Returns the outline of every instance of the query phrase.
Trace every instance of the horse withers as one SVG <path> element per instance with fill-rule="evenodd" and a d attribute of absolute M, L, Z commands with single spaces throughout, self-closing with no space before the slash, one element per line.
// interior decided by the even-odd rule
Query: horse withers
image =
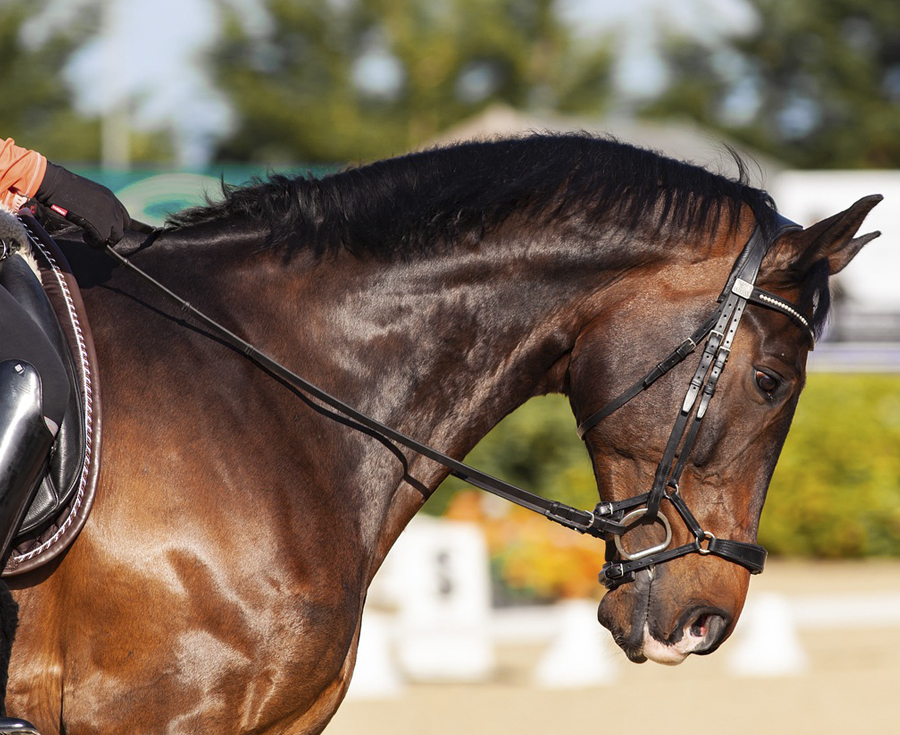
<path fill-rule="evenodd" d="M 220 203 L 182 213 L 150 244 L 133 234 L 117 250 L 234 332 L 350 406 L 452 457 L 462 458 L 500 419 L 532 396 L 556 391 L 568 394 L 594 464 L 602 504 L 590 516 L 614 544 L 599 618 L 631 659 L 676 663 L 690 653 L 710 653 L 731 634 L 763 554 L 754 543 L 764 496 L 803 384 L 810 331 L 820 330 L 828 305 L 828 277 L 842 269 L 869 238 L 854 235 L 878 197 L 870 197 L 808 229 L 783 229 L 766 193 L 695 167 L 608 140 L 575 134 L 458 145 L 386 161 L 316 180 L 280 177 L 228 192 Z M 352 673 L 366 588 L 400 531 L 449 472 L 446 467 L 406 448 L 406 467 L 381 442 L 324 416 L 202 327 L 188 325 L 150 287 L 64 233 L 58 236 L 81 282 L 100 364 L 104 412 L 103 462 L 93 513 L 72 548 L 49 567 L 12 579 L 21 621 L 12 659 L 7 709 L 50 733 L 313 733 L 322 731 L 344 696 Z M 601 420 L 589 421 L 712 318 L 701 344 Z M 621 511 L 636 496 L 639 513 L 626 524 Z M 781 304 L 775 309 L 759 304 L 764 292 Z M 764 245 L 749 256 L 744 244 L 761 238 Z"/>

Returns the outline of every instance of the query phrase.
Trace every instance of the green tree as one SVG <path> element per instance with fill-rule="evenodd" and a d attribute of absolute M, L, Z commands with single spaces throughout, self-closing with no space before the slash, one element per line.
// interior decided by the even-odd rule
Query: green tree
<path fill-rule="evenodd" d="M 817 375 L 812 375 L 802 398 L 769 491 L 760 530 L 760 541 L 774 553 L 803 556 L 828 557 L 900 556 L 900 423 L 900 379 L 890 375 Z"/>
<path fill-rule="evenodd" d="M 14 138 L 23 145 L 37 149 L 58 160 L 96 160 L 99 154 L 99 126 L 96 120 L 85 120 L 73 111 L 69 94 L 63 83 L 61 71 L 78 40 L 74 35 L 66 34 L 40 48 L 34 48 L 23 40 L 21 28 L 34 11 L 34 4 L 25 0 L 7 0 L 0 5 L 0 97 L 4 101 L 0 107 L 0 136 Z"/>
<path fill-rule="evenodd" d="M 466 460 L 477 468 L 528 490 L 582 509 L 591 510 L 599 500 L 595 479 L 587 451 L 575 431 L 576 423 L 567 399 L 559 394 L 533 398 L 506 418 L 476 446 Z M 441 514 L 450 503 L 452 494 L 472 487 L 452 476 L 446 480 L 425 506 L 428 513 Z"/>
<path fill-rule="evenodd" d="M 33 25 L 42 12 L 49 12 L 48 3 L 31 0 L 0 0 L 0 100 L 0 136 L 15 138 L 20 145 L 39 150 L 54 161 L 82 163 L 101 160 L 101 120 L 95 116 L 85 116 L 77 111 L 72 92 L 66 84 L 64 71 L 72 56 L 98 30 L 102 2 L 84 3 L 78 10 L 78 21 L 70 24 L 56 24 L 46 37 L 38 41 L 22 31 L 29 23 Z M 131 131 L 131 160 L 136 161 L 158 161 L 172 158 L 172 146 L 166 134 L 155 131 Z"/>
<path fill-rule="evenodd" d="M 235 160 L 270 160 L 339 161 L 367 159 L 400 153 L 426 142 L 451 125 L 471 115 L 490 102 L 501 100 L 519 108 L 574 109 L 601 106 L 606 94 L 605 76 L 609 61 L 601 51 L 580 57 L 553 10 L 553 0 L 361 0 L 350 2 L 268 0 L 274 29 L 269 39 L 250 38 L 232 18 L 217 57 L 219 84 L 230 95 L 240 120 L 237 132 L 219 149 L 219 158 Z"/>
<path fill-rule="evenodd" d="M 759 15 L 758 28 L 715 54 L 678 38 L 670 40 L 667 51 L 674 83 L 644 111 L 659 118 L 683 113 L 710 127 L 717 128 L 799 167 L 815 168 L 900 167 L 900 5 L 894 0 L 810 0 L 801 3 L 778 0 L 751 0 Z"/>

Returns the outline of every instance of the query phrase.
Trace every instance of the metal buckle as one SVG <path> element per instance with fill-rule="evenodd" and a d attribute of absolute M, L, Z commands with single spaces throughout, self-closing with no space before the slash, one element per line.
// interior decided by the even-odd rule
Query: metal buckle
<path fill-rule="evenodd" d="M 718 538 L 710 531 L 704 531 L 702 536 L 697 541 L 698 545 L 697 552 L 702 555 L 707 555 L 712 553 L 708 545 Z M 705 548 L 701 545 L 705 539 L 707 542 L 707 547 Z"/>
<path fill-rule="evenodd" d="M 661 543 L 636 552 L 630 553 L 626 551 L 622 543 L 621 536 L 617 535 L 614 538 L 615 545 L 618 552 L 622 558 L 628 561 L 632 561 L 641 559 L 663 550 L 668 547 L 672 539 L 672 530 L 669 522 L 663 513 L 658 511 L 656 515 L 655 521 L 660 521 L 664 528 L 666 533 L 665 540 Z M 647 508 L 639 508 L 625 515 L 621 521 L 622 526 L 627 526 L 630 522 L 639 518 L 647 514 Z"/>
<path fill-rule="evenodd" d="M 697 346 L 697 343 L 690 337 L 689 337 L 683 341 L 676 350 L 676 353 L 683 359 L 692 353 L 693 353 Z"/>
<path fill-rule="evenodd" d="M 731 291 L 740 297 L 745 299 L 749 299 L 753 292 L 754 288 L 753 284 L 741 278 L 737 278 Z"/>
<path fill-rule="evenodd" d="M 595 514 L 591 511 L 585 511 L 587 510 L 581 512 L 587 513 L 590 517 L 590 519 L 586 526 L 582 526 L 578 525 L 575 521 L 572 521 L 573 526 L 575 526 L 575 530 L 582 532 L 586 532 L 590 530 L 594 525 L 597 520 Z"/>
<path fill-rule="evenodd" d="M 589 532 L 593 527 L 597 519 L 594 512 L 575 509 L 558 502 L 553 502 L 550 508 L 544 513 L 545 517 L 566 527 L 584 533 Z M 573 518 L 558 512 L 562 509 L 563 510 L 586 514 L 590 517 L 585 526 Z"/>

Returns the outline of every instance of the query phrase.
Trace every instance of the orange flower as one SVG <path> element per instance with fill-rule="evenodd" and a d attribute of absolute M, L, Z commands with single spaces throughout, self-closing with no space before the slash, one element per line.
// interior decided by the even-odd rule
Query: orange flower
<path fill-rule="evenodd" d="M 490 556 L 492 570 L 509 589 L 518 593 L 528 593 L 541 600 L 580 597 L 599 597 L 602 591 L 596 577 L 604 562 L 604 546 L 599 540 L 570 530 L 551 522 L 539 515 L 516 506 L 510 506 L 501 518 L 488 517 L 484 510 L 483 495 L 474 491 L 457 493 L 450 504 L 444 517 L 478 523 L 484 530 Z"/>

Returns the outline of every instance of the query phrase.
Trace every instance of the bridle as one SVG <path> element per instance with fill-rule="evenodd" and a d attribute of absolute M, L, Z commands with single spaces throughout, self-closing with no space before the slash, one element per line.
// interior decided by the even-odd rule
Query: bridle
<path fill-rule="evenodd" d="M 598 578 L 610 590 L 634 579 L 634 572 L 692 553 L 718 556 L 745 567 L 753 574 L 762 572 L 767 553 L 763 547 L 749 543 L 718 538 L 699 524 L 678 491 L 680 477 L 729 355 L 733 339 L 748 302 L 784 313 L 802 329 L 813 345 L 816 337 L 808 321 L 794 304 L 754 285 L 763 259 L 774 241 L 781 235 L 800 226 L 773 212 L 775 223 L 772 235 L 767 238 L 758 224 L 738 258 L 718 300 L 718 307 L 700 327 L 640 380 L 577 426 L 581 438 L 600 422 L 650 386 L 686 358 L 706 339 L 700 362 L 693 375 L 649 492 L 619 501 L 599 502 L 593 511 L 581 510 L 534 494 L 475 469 L 380 422 L 337 399 L 263 353 L 185 301 L 107 245 L 104 252 L 180 308 L 179 322 L 191 319 L 209 331 L 212 337 L 248 358 L 319 413 L 377 440 L 393 453 L 403 466 L 405 480 L 424 492 L 424 488 L 409 473 L 408 460 L 399 447 L 405 447 L 446 467 L 450 474 L 474 486 L 540 514 L 568 528 L 607 541 L 606 562 Z M 637 524 L 659 521 L 666 531 L 664 542 L 638 551 L 626 552 L 620 538 Z M 694 541 L 668 550 L 672 535 L 670 520 L 659 510 L 664 499 L 675 508 L 694 537 Z M 18 215 L 39 239 L 51 239 L 41 225 L 23 210 Z M 143 226 L 150 234 L 137 250 L 147 248 L 161 231 Z"/>
<path fill-rule="evenodd" d="M 751 303 L 782 312 L 798 325 L 814 347 L 815 334 L 808 320 L 794 304 L 755 285 L 763 259 L 774 241 L 783 234 L 801 227 L 774 212 L 776 219 L 772 236 L 767 239 L 758 224 L 737 260 L 718 300 L 719 306 L 700 327 L 652 370 L 606 405 L 580 423 L 578 432 L 582 439 L 593 427 L 641 393 L 691 354 L 702 341 L 706 341 L 700 361 L 692 377 L 659 463 L 650 492 L 619 501 L 598 503 L 594 511 L 594 526 L 606 530 L 607 560 L 600 574 L 600 582 L 610 590 L 634 579 L 635 572 L 692 553 L 716 555 L 745 567 L 754 575 L 763 572 L 767 551 L 759 545 L 719 538 L 701 526 L 679 492 L 679 482 L 691 450 L 730 354 L 732 344 L 747 304 Z M 663 526 L 665 537 L 661 543 L 636 551 L 627 552 L 621 540 L 623 535 L 637 524 L 658 522 Z M 691 542 L 669 549 L 672 537 L 671 523 L 659 509 L 665 499 L 678 513 L 695 539 Z"/>

